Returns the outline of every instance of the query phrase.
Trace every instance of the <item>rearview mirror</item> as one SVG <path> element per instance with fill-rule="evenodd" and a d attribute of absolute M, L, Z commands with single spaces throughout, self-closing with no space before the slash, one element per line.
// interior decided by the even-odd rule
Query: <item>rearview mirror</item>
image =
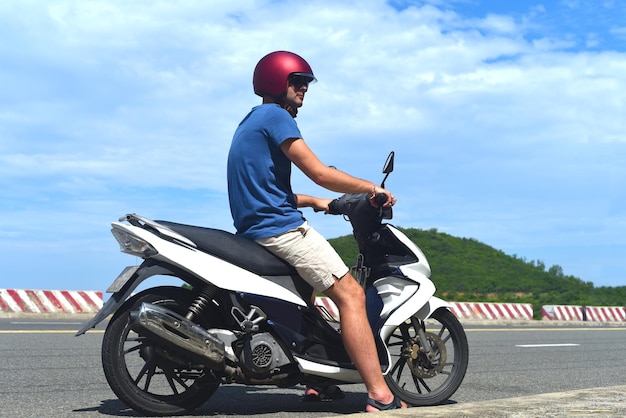
<path fill-rule="evenodd" d="M 381 184 L 381 188 L 385 188 L 385 182 L 390 173 L 393 171 L 394 167 L 394 155 L 396 154 L 392 150 L 388 156 L 382 171 L 385 175 L 385 176 Z"/>
<path fill-rule="evenodd" d="M 388 174 L 392 172 L 394 168 L 394 155 L 395 155 L 394 151 L 391 151 L 386 161 L 382 172 L 385 174 Z"/>

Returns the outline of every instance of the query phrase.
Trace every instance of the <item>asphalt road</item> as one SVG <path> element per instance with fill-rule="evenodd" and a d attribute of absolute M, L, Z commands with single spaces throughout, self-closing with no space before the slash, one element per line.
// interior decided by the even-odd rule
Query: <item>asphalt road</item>
<path fill-rule="evenodd" d="M 626 342 L 626 326 L 597 326 L 575 325 L 549 326 L 534 323 L 527 325 L 503 325 L 491 326 L 466 324 L 470 350 L 470 364 L 463 384 L 443 410 L 493 400 L 503 400 L 516 397 L 593 388 L 605 388 L 626 384 L 626 356 L 622 353 Z M 84 319 L 0 318 L 0 395 L 1 415 L 11 417 L 68 417 L 137 416 L 111 393 L 102 372 L 100 362 L 101 328 L 80 337 L 73 336 Z M 361 412 L 365 403 L 364 387 L 360 385 L 347 385 L 342 388 L 348 394 L 345 400 L 325 403 L 305 403 L 301 401 L 302 388 L 249 387 L 232 385 L 221 387 L 211 399 L 196 412 L 195 416 L 264 417 L 327 417 Z M 410 416 L 421 415 L 419 409 L 415 409 Z"/>

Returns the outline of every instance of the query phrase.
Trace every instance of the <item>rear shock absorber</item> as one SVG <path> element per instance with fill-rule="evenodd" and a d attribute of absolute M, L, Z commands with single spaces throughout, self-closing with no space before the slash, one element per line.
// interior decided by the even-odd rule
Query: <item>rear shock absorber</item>
<path fill-rule="evenodd" d="M 214 286 L 208 285 L 203 287 L 198 295 L 194 301 L 189 307 L 188 312 L 185 318 L 191 321 L 196 317 L 200 315 L 204 309 L 210 302 L 218 289 Z"/>

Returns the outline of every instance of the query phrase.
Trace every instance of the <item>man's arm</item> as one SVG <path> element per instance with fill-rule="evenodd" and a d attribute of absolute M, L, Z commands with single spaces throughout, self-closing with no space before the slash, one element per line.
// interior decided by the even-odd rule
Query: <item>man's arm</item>
<path fill-rule="evenodd" d="M 281 149 L 290 160 L 308 177 L 317 184 L 329 190 L 341 193 L 385 193 L 388 197 L 388 204 L 390 204 L 392 197 L 390 192 L 380 187 L 369 181 L 357 178 L 339 170 L 329 167 L 321 162 L 305 142 L 302 138 L 294 138 L 284 141 L 281 145 Z"/>
<path fill-rule="evenodd" d="M 328 206 L 332 199 L 322 198 L 315 197 L 301 194 L 295 194 L 296 201 L 297 203 L 297 207 L 310 207 L 317 211 L 321 211 L 328 212 Z"/>

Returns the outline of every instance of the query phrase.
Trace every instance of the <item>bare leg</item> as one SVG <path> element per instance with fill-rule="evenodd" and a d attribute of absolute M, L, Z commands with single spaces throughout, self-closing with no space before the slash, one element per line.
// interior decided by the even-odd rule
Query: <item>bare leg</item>
<path fill-rule="evenodd" d="M 337 306 L 339 311 L 343 342 L 347 352 L 357 368 L 365 384 L 369 397 L 386 404 L 391 403 L 394 398 L 383 377 L 378 358 L 373 333 L 362 331 L 371 329 L 367 319 L 365 307 L 365 295 L 363 289 L 353 277 L 348 273 L 324 292 Z M 367 405 L 366 411 L 378 411 L 374 408 Z"/>

